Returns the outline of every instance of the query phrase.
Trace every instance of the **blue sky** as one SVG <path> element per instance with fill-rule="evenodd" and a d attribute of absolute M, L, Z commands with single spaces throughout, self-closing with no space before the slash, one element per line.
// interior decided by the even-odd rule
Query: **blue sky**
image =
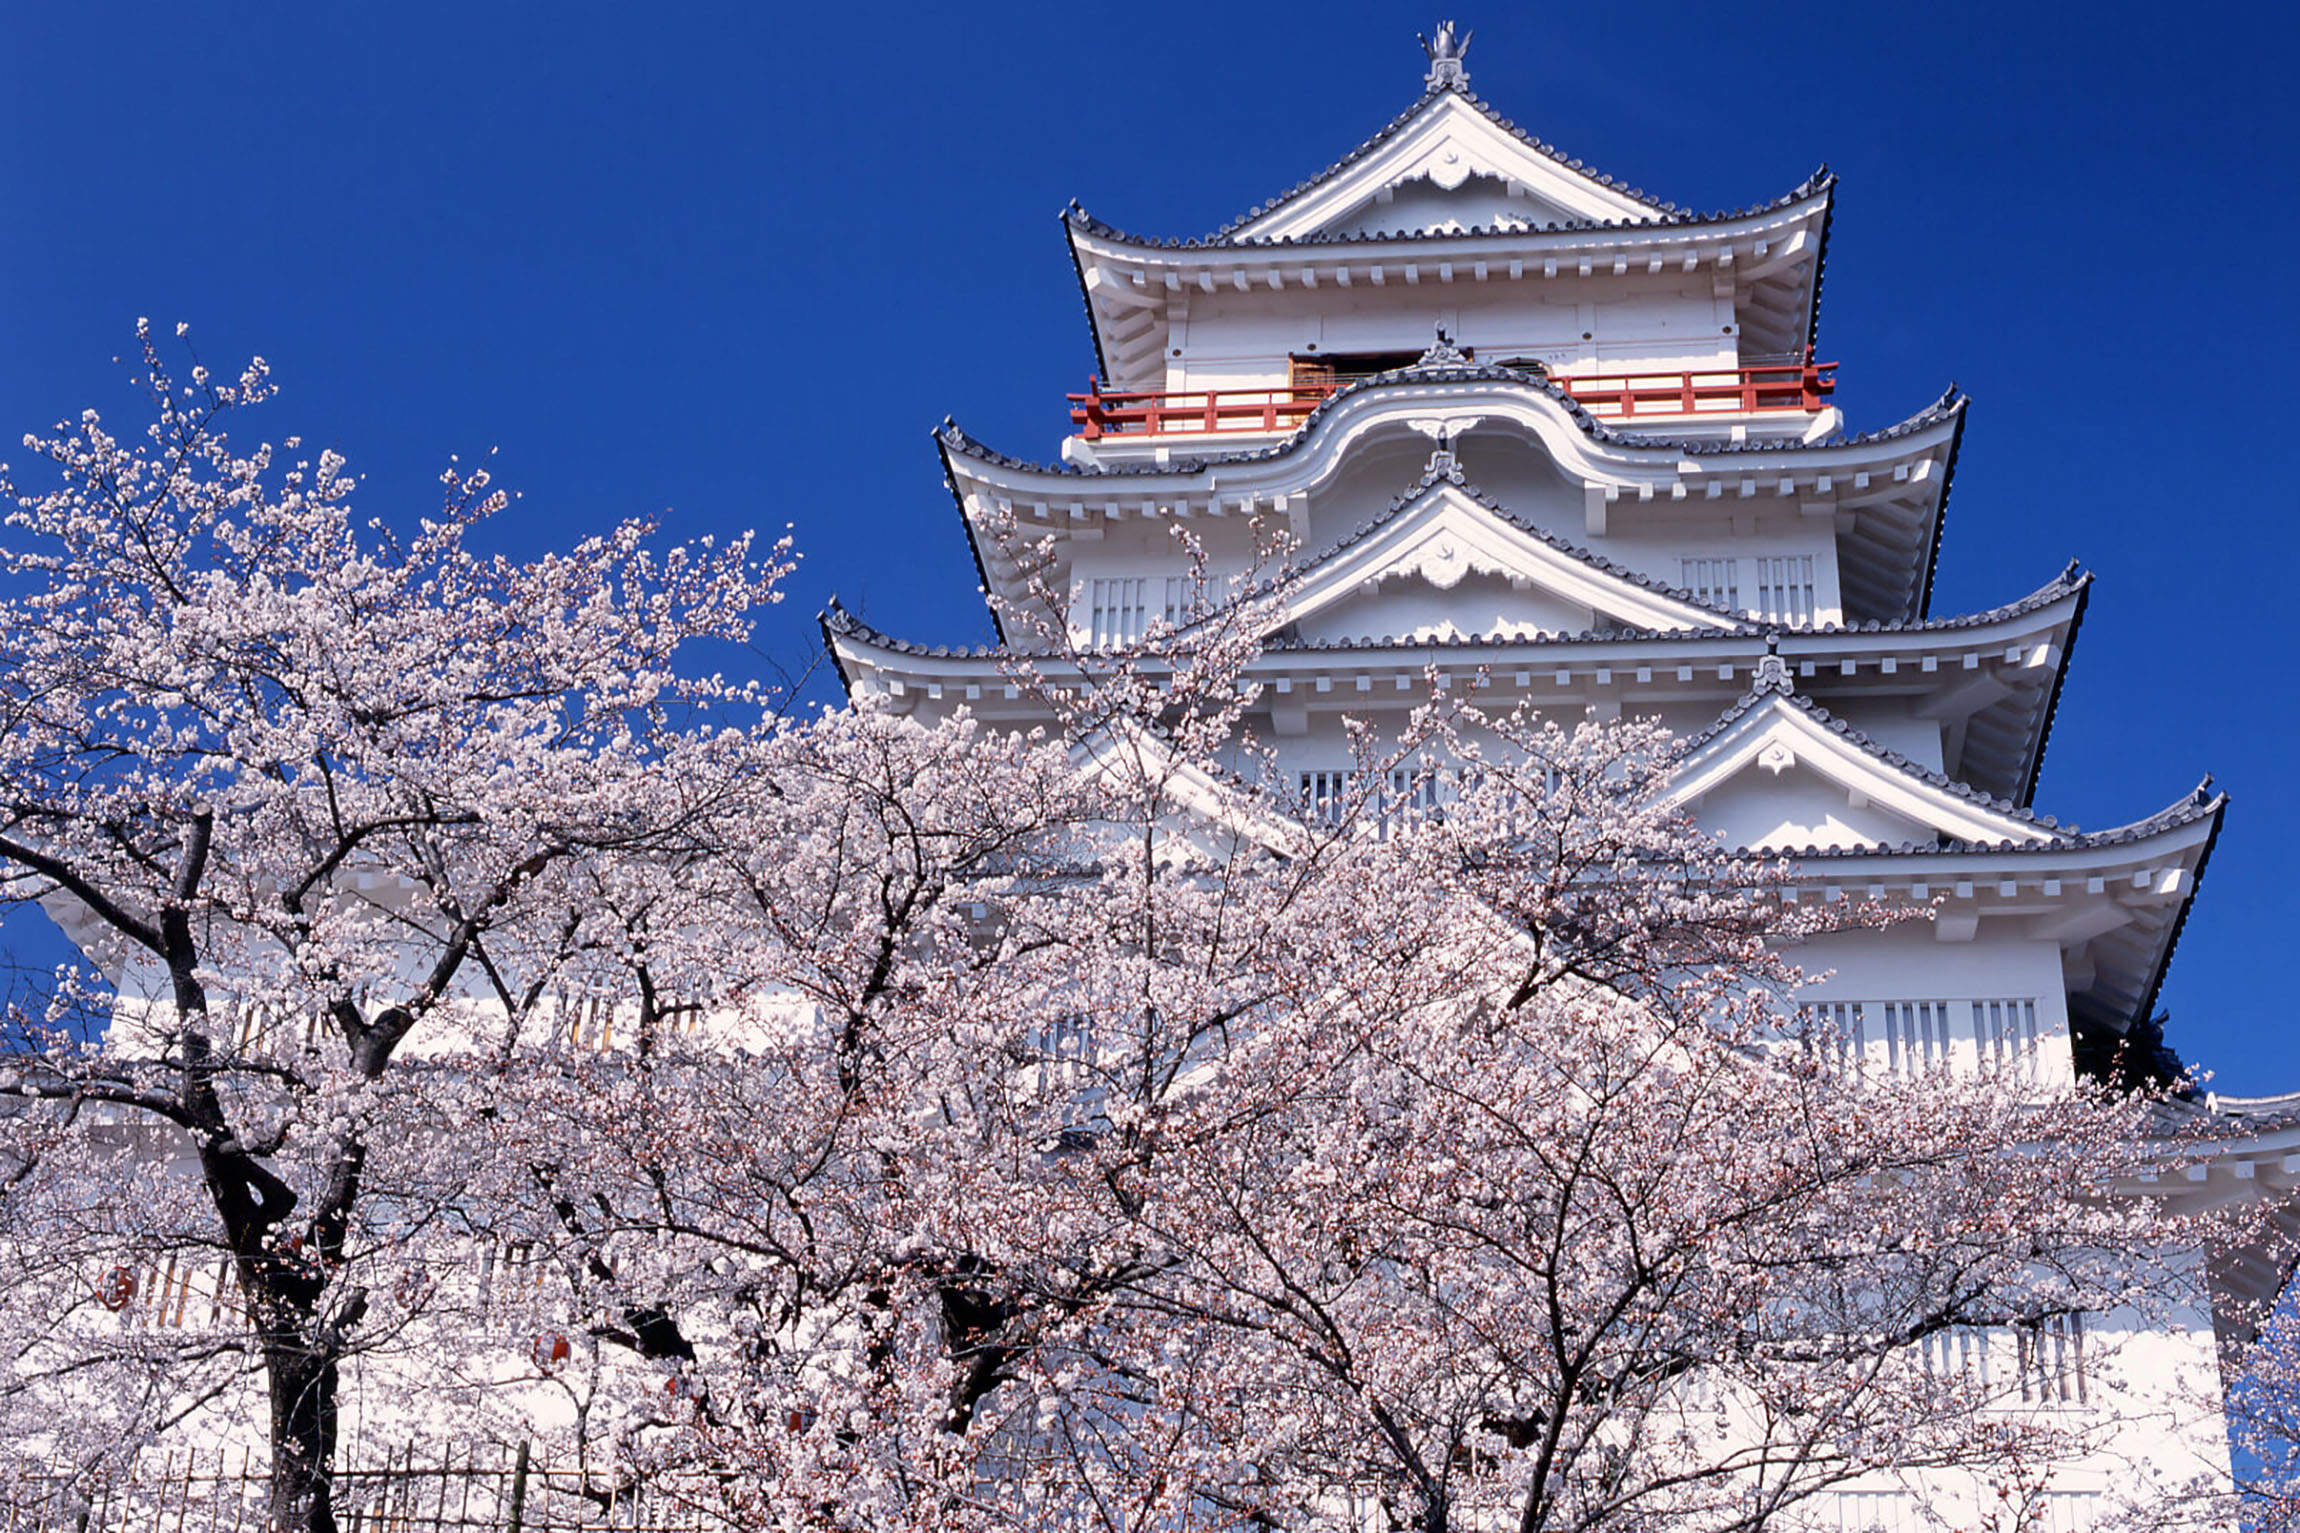
<path fill-rule="evenodd" d="M 1432 11 L 1389 4 L 1084 6 L 132 5 L 88 1 L 16 9 L 0 71 L 0 441 L 92 406 L 132 415 L 121 368 L 136 316 L 186 322 L 211 366 L 265 354 L 284 389 L 265 430 L 339 448 L 366 476 L 365 509 L 398 520 L 429 509 L 446 455 L 500 447 L 499 480 L 524 496 L 494 536 L 520 552 L 559 544 L 631 514 L 665 512 L 676 535 L 793 524 L 807 562 L 760 633 L 761 664 L 802 662 L 828 594 L 904 637 L 966 643 L 987 634 L 969 559 L 926 434 L 945 412 L 1007 451 L 1050 457 L 1093 356 L 1056 216 L 1067 198 L 1142 233 L 1201 233 L 1332 161 L 1417 96 Z M 2294 692 L 2276 638 L 2300 574 L 2289 388 L 2300 177 L 2283 88 L 2300 27 L 2286 7 L 1839 6 L 1808 14 L 1703 4 L 1557 8 L 1513 3 L 1466 11 L 1473 87 L 1533 133 L 1657 195 L 1706 210 L 1769 199 L 1827 160 L 1842 176 L 1820 330 L 1855 427 L 1899 420 L 1955 379 L 1975 396 L 1950 510 L 1935 612 L 1985 607 L 2036 588 L 2074 556 L 2100 572 L 2045 766 L 2039 808 L 2093 827 L 2144 817 L 2214 771 L 2236 800 L 2165 992 L 2176 1045 L 2230 1093 L 2300 1088 L 2300 1056 L 2275 968 L 2293 935 L 2300 818 L 2290 786 Z M 35 955 L 42 943 L 18 921 L 0 936 Z"/>

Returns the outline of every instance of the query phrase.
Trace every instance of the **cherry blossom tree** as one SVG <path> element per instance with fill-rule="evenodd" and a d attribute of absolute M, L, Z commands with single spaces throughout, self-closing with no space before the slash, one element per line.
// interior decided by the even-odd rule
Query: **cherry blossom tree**
<path fill-rule="evenodd" d="M 583 949 L 596 863 L 671 841 L 714 790 L 709 737 L 680 738 L 695 709 L 755 712 L 756 697 L 682 672 L 676 653 L 693 639 L 738 639 L 786 566 L 780 548 L 758 560 L 747 541 L 661 549 L 638 521 L 530 563 L 481 552 L 476 534 L 504 501 L 481 470 L 447 472 L 444 508 L 402 538 L 353 514 L 356 481 L 338 455 L 234 441 L 225 427 L 273 392 L 260 359 L 231 380 L 196 365 L 179 381 L 142 325 L 142 380 L 155 414 L 142 438 L 115 435 L 94 412 L 28 442 L 40 479 L 9 478 L 0 592 L 0 897 L 45 903 L 105 962 L 121 986 L 103 1048 L 56 1046 L 14 1059 L 0 1087 L 27 1107 L 11 1116 L 10 1181 L 0 1221 L 47 1308 L 7 1382 L 18 1414 L 97 1400 L 126 1447 L 258 1373 L 268 1425 L 274 1529 L 328 1529 L 341 1364 L 386 1323 L 387 1296 L 420 1290 L 408 1240 L 450 1216 L 459 1183 L 452 1157 L 388 1129 L 403 1091 L 394 1068 L 410 1052 L 476 1044 L 489 994 L 539 991 Z M 138 1258 L 163 1252 L 224 1258 L 234 1322 L 184 1346 L 148 1332 L 80 1351 L 75 1320 L 131 1298 Z M 92 1455 L 107 1441 L 64 1418 L 53 1441 Z M 103 1155 L 125 1134 L 138 1152 Z"/>
<path fill-rule="evenodd" d="M 1057 592 L 1015 617 L 1039 650 L 1011 672 L 1050 723 L 1019 736 L 962 715 L 931 727 L 873 703 L 796 722 L 755 721 L 759 698 L 678 669 L 682 643 L 737 634 L 782 567 L 741 545 L 654 553 L 639 526 L 526 565 L 471 549 L 492 497 L 482 475 L 450 475 L 448 511 L 404 545 L 352 523 L 343 467 L 234 454 L 222 418 L 269 391 L 262 374 L 176 385 L 146 349 L 158 428 L 131 449 L 90 418 L 38 446 L 58 484 L 15 501 L 0 612 L 7 888 L 61 909 L 122 978 L 105 1048 L 54 1047 L 11 1064 L 0 1199 L 15 1441 L 64 1408 L 125 1450 L 204 1411 L 230 1416 L 254 1367 L 272 1450 L 274 1528 L 325 1528 L 345 1367 L 425 1403 L 409 1430 L 563 1440 L 739 1526 L 786 1528 L 1380 1528 L 1743 1533 L 1805 1525 L 1825 1491 L 1950 1470 L 1974 1487 L 1957 1523 L 2027 1533 L 2052 1464 L 2114 1451 L 2109 1418 L 2024 1408 L 2072 1315 L 2147 1317 L 2183 1303 L 2201 1231 L 2098 1193 L 2136 1153 L 2145 1101 L 1988 1075 L 1879 1075 L 1800 1006 L 1799 944 L 1894 912 L 1790 901 L 1786 870 L 1719 850 L 1666 805 L 1677 746 L 1653 724 L 1555 725 L 1480 707 L 1474 678 L 1439 679 L 1401 731 L 1358 727 L 1348 781 L 1306 804 L 1249 729 L 1265 586 L 1202 593 L 1191 621 L 1117 655 L 1069 647 Z M 133 1252 L 227 1258 L 234 1316 L 193 1340 L 110 1323 Z M 2183 1487 L 2135 1478 L 2134 1515 L 2159 1521 Z M 1994 1373 L 1960 1362 L 1998 1337 Z"/>
<path fill-rule="evenodd" d="M 703 1048 L 597 1065 L 505 1110 L 543 1114 L 593 1241 L 645 1255 L 596 1285 L 591 1310 L 658 1304 L 703 1342 L 675 1375 L 631 1379 L 621 1431 L 646 1464 L 708 1470 L 713 1499 L 746 1526 L 1755 1529 L 1799 1526 L 1822 1491 L 1955 1470 L 1979 1487 L 1963 1526 L 2035 1527 L 2051 1465 L 2115 1449 L 2102 1418 L 2008 1407 L 2047 1387 L 2044 1343 L 2080 1315 L 2163 1316 L 2189 1295 L 2194 1231 L 2094 1194 L 2134 1153 L 2145 1104 L 2079 1087 L 2045 1096 L 1994 1076 L 1903 1081 L 1866 1072 L 1797 1003 L 1796 943 L 1881 913 L 1784 902 L 1784 870 L 1724 854 L 1661 805 L 1675 745 L 1652 725 L 1549 726 L 1436 693 L 1398 739 L 1359 735 L 1359 769 L 1339 795 L 1305 806 L 1245 733 L 1251 599 L 1119 657 L 1056 651 L 1016 671 L 1053 716 L 1059 757 L 961 721 L 932 731 L 867 708 L 822 722 L 774 774 L 787 796 L 734 806 L 750 819 L 683 875 L 748 932 L 713 968 L 785 1003 L 743 1069 Z M 2159 1519 L 2192 1487 L 2135 1477 L 2133 1513 Z M 1995 1374 L 1961 1362 L 1996 1336 Z M 2114 1387 L 2115 1357 L 2093 1357 L 2094 1388 Z"/>
<path fill-rule="evenodd" d="M 2238 1478 L 2244 1493 L 2246 1523 L 2262 1533 L 2284 1533 L 2300 1523 L 2300 1314 L 2289 1291 L 2270 1313 L 2243 1354 L 2240 1374 L 2229 1391 L 2228 1409 L 2232 1442 L 2239 1453 Z"/>

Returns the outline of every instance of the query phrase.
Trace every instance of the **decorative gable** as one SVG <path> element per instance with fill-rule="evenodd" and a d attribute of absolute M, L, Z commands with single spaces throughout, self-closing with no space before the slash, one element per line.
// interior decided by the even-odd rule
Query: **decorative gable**
<path fill-rule="evenodd" d="M 1579 167 L 1516 131 L 1461 89 L 1436 89 L 1401 120 L 1325 175 L 1233 225 L 1224 235 L 1230 243 L 1299 239 L 1320 235 L 1526 229 L 1575 223 L 1652 220 L 1662 208 Z"/>
<path fill-rule="evenodd" d="M 1791 693 L 1782 662 L 1770 658 L 1760 672 L 1759 688 L 1695 743 L 1673 780 L 1664 801 L 1689 810 L 1700 825 L 1735 849 L 1788 852 L 1928 845 L 1940 840 L 1980 845 L 2038 845 L 2059 839 L 2057 829 L 1906 761 Z"/>
<path fill-rule="evenodd" d="M 1611 565 L 1518 521 L 1468 487 L 1448 452 L 1440 452 L 1420 485 L 1382 517 L 1305 568 L 1286 591 L 1272 628 L 1295 624 L 1306 639 L 1415 639 L 1469 636 L 1536 637 L 1611 627 L 1660 632 L 1731 631 L 1747 626 L 1738 618 Z"/>

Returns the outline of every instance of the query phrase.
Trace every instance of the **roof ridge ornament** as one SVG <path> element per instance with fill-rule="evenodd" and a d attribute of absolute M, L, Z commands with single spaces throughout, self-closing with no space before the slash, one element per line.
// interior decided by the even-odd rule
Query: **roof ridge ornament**
<path fill-rule="evenodd" d="M 1778 633 L 1770 633 L 1767 640 L 1768 648 L 1766 655 L 1760 659 L 1755 669 L 1752 693 L 1761 695 L 1771 693 L 1788 696 L 1793 694 L 1794 688 L 1787 664 L 1778 653 Z"/>
<path fill-rule="evenodd" d="M 1474 33 L 1465 30 L 1457 40 L 1454 21 L 1445 20 L 1438 23 L 1433 37 L 1417 36 L 1429 61 L 1429 68 L 1425 76 L 1425 89 L 1432 92 L 1442 89 L 1466 90 L 1468 83 L 1463 57 Z"/>
<path fill-rule="evenodd" d="M 1434 344 L 1413 364 L 1417 368 L 1448 367 L 1467 367 L 1473 365 L 1468 357 L 1453 342 L 1440 324 L 1436 329 Z"/>
<path fill-rule="evenodd" d="M 1435 445 L 1424 471 L 1421 484 L 1425 487 L 1442 479 L 1461 485 L 1467 482 L 1453 449 L 1452 433 L 1441 427 L 1435 438 Z"/>

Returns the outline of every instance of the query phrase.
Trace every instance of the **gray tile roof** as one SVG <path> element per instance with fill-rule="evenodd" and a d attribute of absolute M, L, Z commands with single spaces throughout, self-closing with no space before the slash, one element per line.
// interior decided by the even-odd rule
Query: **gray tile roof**
<path fill-rule="evenodd" d="M 1518 228 L 1425 229 L 1386 231 L 1323 231 L 1284 237 L 1240 237 L 1229 233 L 1237 224 L 1203 237 L 1162 237 L 1134 234 L 1095 216 L 1074 199 L 1064 210 L 1063 219 L 1083 234 L 1146 250 L 1271 250 L 1345 246 L 1378 246 L 1439 241 L 1464 243 L 1518 239 L 1533 234 L 1645 230 L 1696 227 L 1728 223 L 1786 209 L 1831 195 L 1837 178 L 1824 166 L 1789 192 L 1766 202 L 1739 209 L 1701 213 L 1675 210 L 1640 219 L 1565 219 Z"/>
<path fill-rule="evenodd" d="M 1416 232 L 1393 234 L 1316 234 L 1288 239 L 1244 238 L 1237 231 L 1337 177 L 1397 136 L 1447 94 L 1455 95 L 1517 141 L 1562 166 L 1653 209 L 1650 218 L 1567 221 L 1541 226 L 1543 230 L 1581 230 L 1678 226 L 1722 222 L 1771 211 L 1827 194 L 1835 179 L 1824 165 L 1785 196 L 1743 210 L 1699 213 L 1654 198 L 1593 169 L 1524 131 L 1466 88 L 1440 84 L 1338 161 L 1275 197 L 1257 205 L 1208 235 L 1196 238 L 1158 238 L 1133 235 L 1092 217 L 1074 201 L 1065 216 L 1083 232 L 1143 247 L 1175 249 L 1276 247 L 1345 243 L 1374 244 L 1407 240 L 1488 238 L 1513 231 Z"/>
<path fill-rule="evenodd" d="M 2012 852 L 2029 854 L 2110 848 L 2138 843 L 2156 835 L 2203 821 L 2218 821 L 2229 796 L 2211 791 L 2209 775 L 2197 788 L 2169 807 L 2143 820 L 2101 831 L 2083 832 L 2064 826 L 2053 839 L 2031 845 L 2010 842 L 1980 843 L 1951 840 L 1877 847 L 1776 849 L 1781 856 L 1802 859 L 1877 857 L 1942 852 L 1967 853 Z M 2050 816 L 2041 823 L 2051 824 Z"/>
<path fill-rule="evenodd" d="M 1788 629 L 1772 629 L 1754 620 L 1742 620 L 1730 630 L 1667 630 L 1615 627 L 1529 640 L 1476 636 L 1406 641 L 1389 638 L 1302 640 L 1275 637 L 1264 642 L 1265 650 L 1288 652 L 1364 651 L 1398 647 L 1458 650 L 1503 649 L 1537 643 L 1545 645 L 1668 641 L 1733 642 L 1763 632 L 1800 649 L 1808 647 L 1797 641 L 1843 635 L 1947 634 L 2016 619 L 2052 605 L 2088 588 L 2094 576 L 2072 562 L 2066 572 L 2035 592 L 1997 607 L 1945 618 L 1822 624 Z M 1681 599 L 1694 600 L 1666 587 L 1657 587 Z M 1557 547 L 1578 553 L 1572 546 L 1551 540 Z"/>
<path fill-rule="evenodd" d="M 1266 639 L 1262 646 L 1268 653 L 1368 653 L 1388 649 L 1476 653 L 1516 648 L 1589 645 L 1650 641 L 1744 644 L 1769 631 L 1761 624 L 1737 618 L 1737 627 L 1720 630 L 1661 630 L 1620 627 L 1549 636 L 1535 640 L 1469 636 L 1401 641 L 1394 638 Z M 2089 587 L 2094 575 L 2072 562 L 2061 575 L 2031 594 L 1994 608 L 1948 618 L 1824 625 L 1772 632 L 1771 637 L 1799 648 L 1803 640 L 1850 634 L 1947 634 L 2021 617 L 2051 605 Z M 834 597 L 819 618 L 826 634 L 852 638 L 888 652 L 923 658 L 987 660 L 1005 657 L 1010 651 L 1000 646 L 940 646 L 899 639 L 874 628 L 845 610 Z M 1616 568 L 1552 537 L 1552 545 L 1697 606 L 1697 599 Z M 1321 559 L 1345 545 L 1336 544 Z"/>
<path fill-rule="evenodd" d="M 2160 1133 L 2192 1140 L 2263 1134 L 2300 1126 L 2300 1092 L 2258 1097 L 2242 1097 L 2198 1091 L 2195 1095 L 2159 1103 L 2156 1109 Z"/>
<path fill-rule="evenodd" d="M 1965 801 L 2000 813 L 2048 834 L 2041 842 L 1935 840 L 1855 848 L 1770 848 L 1781 856 L 1801 859 L 1846 859 L 1943 853 L 2052 852 L 2123 846 L 2222 815 L 2228 799 L 2207 776 L 2188 794 L 2152 816 L 2118 827 L 2089 833 L 1968 786 L 1895 752 L 1793 690 L 1783 679 L 1764 679 L 1705 729 L 1678 742 L 1680 755 L 1689 755 L 1721 736 L 1754 708 L 1777 696 L 1885 766 Z M 819 618 L 826 640 L 850 638 L 882 650 L 923 658 L 979 660 L 1003 659 L 1008 651 L 990 646 L 928 646 L 890 638 L 847 612 L 834 598 Z M 1980 622 L 2033 607 L 2076 587 L 2056 582 L 2033 596 L 1986 614 L 1903 625 L 1901 631 L 1922 632 Z M 1490 640 L 1421 641 L 1406 648 L 1470 650 L 1493 646 Z M 1645 635 L 1595 633 L 1544 642 L 1551 644 L 1612 641 Z M 1746 635 L 1656 634 L 1655 638 L 1732 638 Z M 1380 646 L 1338 644 L 1314 648 L 1371 648 Z"/>
<path fill-rule="evenodd" d="M 1812 441 L 1791 437 L 1758 437 L 1741 442 L 1688 440 L 1624 431 L 1598 421 L 1555 380 L 1489 363 L 1427 365 L 1419 363 L 1359 380 L 1328 397 L 1283 440 L 1260 448 L 1172 456 L 1167 463 L 1125 463 L 1088 466 L 1040 463 L 999 452 L 969 436 L 948 416 L 934 434 L 945 449 L 984 463 L 1025 473 L 1082 477 L 1186 476 L 1210 467 L 1280 459 L 1295 451 L 1331 411 L 1346 401 L 1385 387 L 1404 385 L 1504 383 L 1518 385 L 1556 400 L 1580 429 L 1594 441 L 1633 449 L 1664 450 L 1692 458 L 1807 451 L 1890 442 L 1960 417 L 1969 399 L 1952 384 L 1933 403 L 1901 422 L 1865 433 L 1839 433 Z"/>
<path fill-rule="evenodd" d="M 1959 782 L 1895 752 L 1796 692 L 1783 673 L 1761 681 L 1706 729 L 1679 742 L 1678 751 L 1688 757 L 1724 734 L 1757 707 L 1776 697 L 1884 765 L 1946 793 L 2050 834 L 2043 843 L 1939 841 L 1867 848 L 1770 848 L 1781 856 L 1798 858 L 1878 856 L 1940 851 L 1983 852 L 2087 849 L 2127 844 L 2222 813 L 2227 795 L 2213 793 L 2209 775 L 2186 797 L 2147 819 L 2104 831 L 2085 832 Z"/>
<path fill-rule="evenodd" d="M 1685 590 L 1620 565 L 1517 516 L 1468 481 L 1459 464 L 1451 463 L 1441 468 L 1434 464 L 1382 511 L 1276 579 L 1264 591 L 1297 582 L 1369 538 L 1434 492 L 1441 485 L 1450 485 L 1497 518 L 1584 565 L 1639 588 L 1676 600 L 1713 616 L 1733 631 L 1753 632 L 1760 626 L 1738 613 L 1714 605 Z"/>

